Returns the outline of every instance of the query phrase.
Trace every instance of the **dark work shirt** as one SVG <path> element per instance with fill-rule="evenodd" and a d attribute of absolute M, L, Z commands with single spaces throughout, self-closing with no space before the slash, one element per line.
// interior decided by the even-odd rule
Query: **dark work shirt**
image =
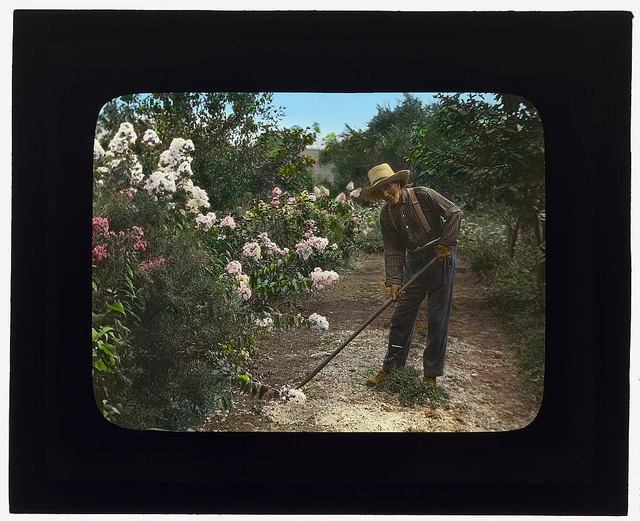
<path fill-rule="evenodd" d="M 406 251 L 414 251 L 440 236 L 439 244 L 455 246 L 460 226 L 462 213 L 459 207 L 432 189 L 423 187 L 415 187 L 416 197 L 429 223 L 431 230 L 427 232 L 412 202 L 407 188 L 403 188 L 401 197 L 397 205 L 387 204 L 381 209 L 380 220 L 384 247 L 386 280 L 386 285 L 402 284 Z"/>

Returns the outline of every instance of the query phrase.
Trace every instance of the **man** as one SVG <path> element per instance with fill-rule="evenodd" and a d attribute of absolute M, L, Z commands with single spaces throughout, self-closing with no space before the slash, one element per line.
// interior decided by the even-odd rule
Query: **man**
<path fill-rule="evenodd" d="M 367 380 L 368 385 L 376 386 L 391 371 L 405 366 L 418 314 L 423 300 L 427 297 L 427 344 L 423 354 L 424 383 L 429 387 L 437 387 L 436 378 L 443 375 L 450 314 L 452 308 L 455 265 L 455 247 L 460 226 L 462 212 L 456 205 L 435 191 L 426 187 L 405 188 L 411 173 L 407 170 L 394 172 L 388 164 L 384 163 L 373 168 L 367 173 L 371 185 L 361 190 L 360 197 L 370 200 L 384 200 L 387 204 L 381 209 L 380 219 L 384 249 L 386 280 L 385 285 L 390 288 L 392 299 L 397 301 L 392 315 L 387 352 L 380 372 Z M 415 274 L 435 257 L 438 259 L 422 276 L 405 291 L 399 289 Z"/>

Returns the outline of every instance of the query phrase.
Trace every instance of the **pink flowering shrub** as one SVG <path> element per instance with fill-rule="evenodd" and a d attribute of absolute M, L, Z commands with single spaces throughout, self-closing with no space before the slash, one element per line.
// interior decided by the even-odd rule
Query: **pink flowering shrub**
<path fill-rule="evenodd" d="M 248 284 L 248 282 L 242 281 L 238 287 L 236 291 L 237 295 L 241 297 L 245 301 L 250 299 L 252 295 L 251 289 L 250 288 Z"/>
<path fill-rule="evenodd" d="M 111 230 L 108 219 L 104 217 L 96 216 L 92 221 L 93 238 L 92 239 L 92 258 L 96 262 L 106 259 L 110 250 L 115 251 L 120 251 L 122 255 L 128 251 L 133 252 L 144 252 L 149 244 L 143 238 L 145 233 L 140 226 L 133 226 L 125 231 L 120 231 L 117 233 Z"/>
<path fill-rule="evenodd" d="M 240 262 L 234 260 L 229 262 L 226 266 L 226 270 L 228 274 L 233 275 L 241 275 L 242 273 L 242 266 Z"/>
<path fill-rule="evenodd" d="M 334 271 L 330 270 L 324 271 L 320 268 L 316 267 L 310 275 L 312 282 L 312 288 L 317 290 L 321 290 L 333 284 L 339 280 L 339 275 Z"/>
<path fill-rule="evenodd" d="M 260 260 L 262 256 L 261 250 L 261 246 L 256 242 L 249 242 L 243 246 L 242 253 L 244 257 L 248 257 L 256 261 Z"/>
<path fill-rule="evenodd" d="M 236 224 L 235 221 L 233 217 L 228 215 L 224 219 L 223 218 L 219 224 L 220 228 L 227 227 L 232 230 L 236 228 Z"/>
<path fill-rule="evenodd" d="M 215 224 L 217 219 L 215 212 L 209 212 L 205 215 L 201 214 L 197 215 L 195 221 L 197 226 L 200 227 L 206 231 L 209 231 Z"/>
<path fill-rule="evenodd" d="M 164 258 L 161 257 L 156 259 L 141 262 L 139 266 L 139 272 L 146 272 L 151 271 L 164 265 L 166 261 Z"/>
<path fill-rule="evenodd" d="M 100 246 L 95 246 L 92 251 L 92 257 L 94 262 L 97 262 L 107 257 L 107 246 L 105 245 L 98 245 Z"/>

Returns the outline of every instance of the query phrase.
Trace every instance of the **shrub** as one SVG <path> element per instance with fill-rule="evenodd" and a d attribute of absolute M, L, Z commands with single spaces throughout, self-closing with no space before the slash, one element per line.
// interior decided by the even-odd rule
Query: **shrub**
<path fill-rule="evenodd" d="M 511 337 L 522 367 L 529 376 L 533 391 L 539 399 L 543 391 L 545 334 L 544 295 L 541 296 L 537 270 L 539 262 L 539 251 L 533 239 L 523 232 L 511 258 L 505 229 L 490 215 L 469 215 L 465 212 L 458 248 L 459 255 L 470 263 L 472 268 L 483 275 L 488 291 L 488 303 L 501 319 L 503 325 Z"/>
<path fill-rule="evenodd" d="M 314 319 L 288 315 L 297 298 L 335 282 L 339 278 L 332 269 L 347 261 L 362 232 L 371 230 L 372 214 L 359 208 L 344 193 L 333 199 L 326 189 L 316 188 L 314 192 L 286 193 L 274 186 L 267 202 L 256 198 L 248 209 L 219 215 L 209 206 L 207 194 L 192 183 L 192 142 L 175 137 L 166 151 L 150 148 L 160 143 L 147 131 L 141 144 L 131 126 L 124 124 L 105 152 L 96 150 L 94 176 L 93 313 L 94 388 L 97 404 L 108 419 L 129 428 L 182 430 L 194 424 L 210 408 L 230 405 L 230 392 L 236 389 L 256 389 L 254 382 L 238 379 L 238 374 L 246 375 L 255 339 L 270 327 L 292 325 L 326 329 L 329 323 L 318 316 Z M 144 152 L 143 161 L 136 156 Z"/>

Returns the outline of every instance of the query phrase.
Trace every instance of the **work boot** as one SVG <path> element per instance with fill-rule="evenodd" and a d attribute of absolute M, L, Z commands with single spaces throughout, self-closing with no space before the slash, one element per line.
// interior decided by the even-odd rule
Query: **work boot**
<path fill-rule="evenodd" d="M 378 373 L 378 374 L 374 376 L 369 378 L 367 381 L 367 385 L 373 386 L 377 386 L 387 375 L 388 373 L 383 370 Z"/>
<path fill-rule="evenodd" d="M 435 377 L 424 377 L 423 381 L 426 387 L 431 389 L 436 388 L 438 387 L 437 381 Z"/>

